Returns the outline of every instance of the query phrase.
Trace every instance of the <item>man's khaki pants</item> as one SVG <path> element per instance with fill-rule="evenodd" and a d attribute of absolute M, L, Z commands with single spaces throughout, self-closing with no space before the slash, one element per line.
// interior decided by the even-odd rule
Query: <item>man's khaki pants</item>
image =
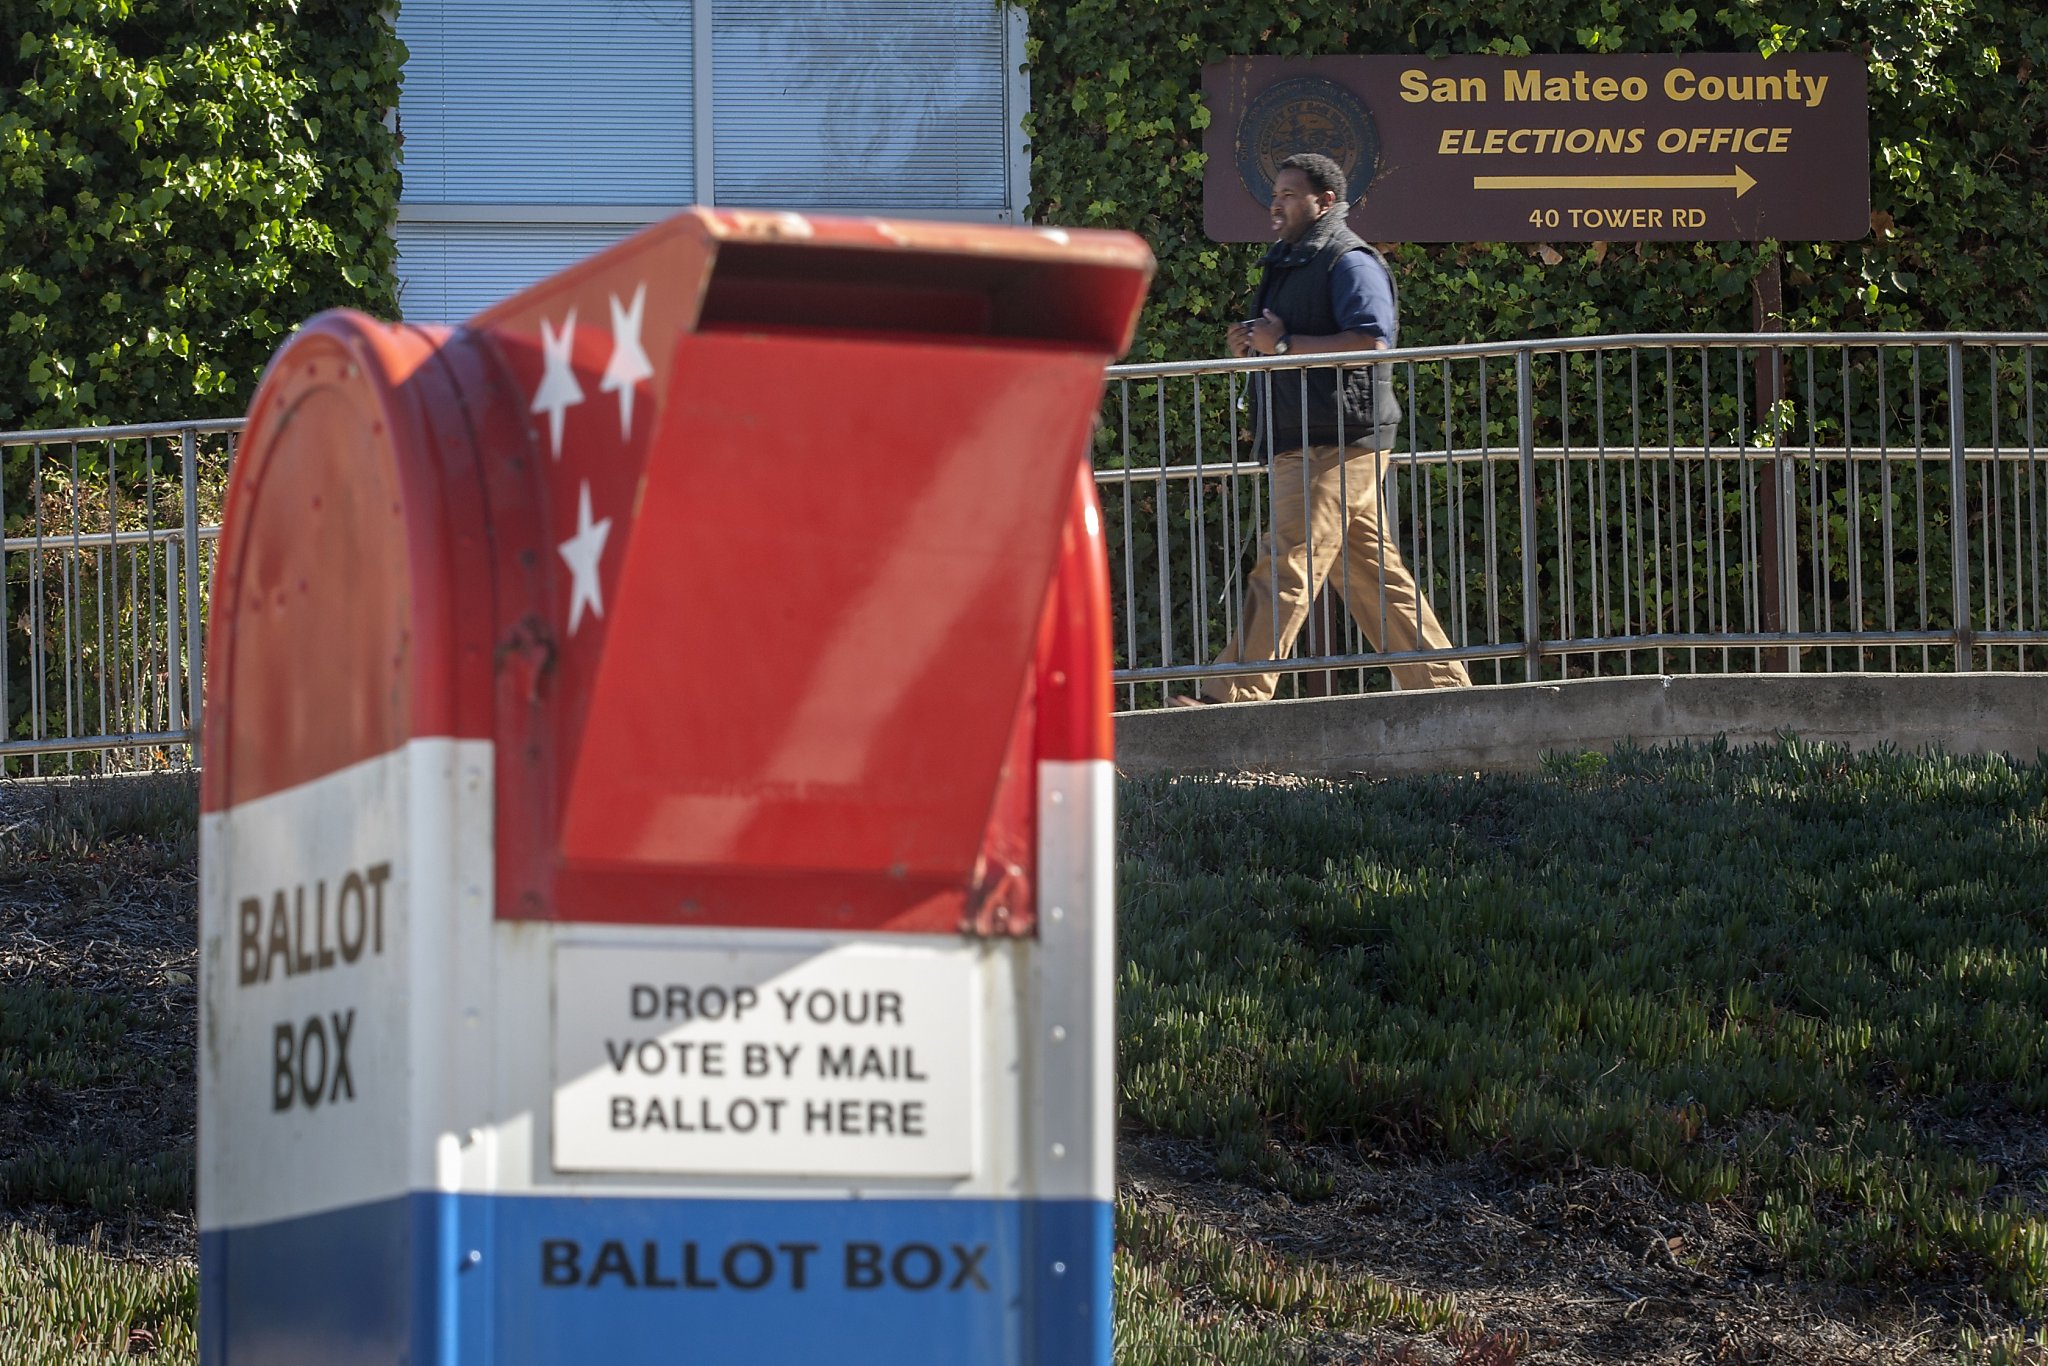
<path fill-rule="evenodd" d="M 1394 540 L 1383 537 L 1381 512 L 1384 453 L 1331 445 L 1281 452 L 1272 463 L 1271 515 L 1260 558 L 1251 573 L 1239 628 L 1215 662 L 1238 663 L 1288 658 L 1315 596 L 1332 571 L 1351 613 L 1375 647 L 1387 653 L 1451 646 L 1427 598 L 1421 594 Z M 1462 662 L 1446 661 L 1391 666 L 1391 674 L 1403 690 L 1471 685 Z M 1204 696 L 1217 702 L 1266 700 L 1273 695 L 1280 675 L 1276 672 L 1205 680 Z"/>

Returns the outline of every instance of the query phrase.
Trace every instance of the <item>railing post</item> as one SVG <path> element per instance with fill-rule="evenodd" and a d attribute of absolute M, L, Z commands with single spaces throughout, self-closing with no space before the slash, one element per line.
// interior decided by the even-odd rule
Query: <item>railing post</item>
<path fill-rule="evenodd" d="M 179 605 L 180 593 L 180 541 L 168 539 L 165 544 L 165 621 L 167 641 L 165 683 L 166 715 L 166 730 L 174 734 L 184 731 L 183 702 L 180 691 L 178 673 L 182 651 L 182 635 Z"/>
<path fill-rule="evenodd" d="M 183 485 L 183 524 L 184 557 L 182 587 L 186 644 L 188 655 L 186 713 L 191 740 L 188 750 L 188 761 L 196 766 L 199 760 L 199 738 L 202 721 L 203 672 L 202 607 L 199 580 L 200 561 L 197 488 L 197 429 L 188 426 L 180 432 L 181 462 Z"/>
<path fill-rule="evenodd" d="M 1797 526 L 1793 462 L 1782 450 L 1782 433 L 1773 438 L 1778 448 L 1773 460 L 1773 476 L 1777 508 L 1785 511 L 1776 518 L 1776 546 L 1774 551 L 1778 565 L 1779 608 L 1781 629 L 1795 635 L 1800 631 L 1797 560 Z M 1797 645 L 1788 645 L 1783 652 L 1785 672 L 1796 673 L 1801 671 L 1800 651 Z"/>
<path fill-rule="evenodd" d="M 1951 340 L 1946 344 L 1950 427 L 1952 594 L 1956 648 L 1955 671 L 1960 672 L 1972 670 L 1971 595 L 1969 581 L 1964 409 L 1963 404 L 1963 360 L 1961 343 Z"/>
<path fill-rule="evenodd" d="M 1520 483 L 1520 503 L 1524 649 L 1527 681 L 1537 681 L 1541 660 L 1540 602 L 1537 583 L 1535 462 L 1532 369 L 1530 351 L 1525 346 L 1516 351 L 1516 372 Z"/>
<path fill-rule="evenodd" d="M 1170 548 L 1171 521 L 1170 490 L 1166 474 L 1168 462 L 1168 412 L 1166 396 L 1170 380 L 1162 375 L 1156 382 L 1158 436 L 1157 468 L 1155 506 L 1155 540 L 1159 586 L 1159 609 L 1161 664 L 1169 667 L 1174 661 L 1174 637 L 1171 601 L 1172 570 Z M 1198 509 L 1193 518 L 1199 519 Z"/>
<path fill-rule="evenodd" d="M 11 715 L 9 704 L 9 652 L 6 631 L 9 620 L 7 586 L 8 578 L 6 564 L 6 519 L 5 478 L 0 476 L 0 744 L 10 738 L 8 719 Z M 0 756 L 0 780 L 9 775 L 5 759 Z M 0 447 L 0 475 L 4 475 L 5 449 Z"/>

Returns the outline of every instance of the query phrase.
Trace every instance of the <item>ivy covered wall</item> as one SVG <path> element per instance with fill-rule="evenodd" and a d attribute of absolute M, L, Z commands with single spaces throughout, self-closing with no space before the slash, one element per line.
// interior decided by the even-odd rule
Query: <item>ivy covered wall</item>
<path fill-rule="evenodd" d="M 391 314 L 398 142 L 385 126 L 405 56 L 379 0 L 0 0 L 0 429 L 241 411 L 268 356 L 299 320 L 332 305 Z M 1201 64 L 1229 56 L 1739 50 L 1865 52 L 1871 73 L 1872 233 L 1858 242 L 1786 247 L 1787 324 L 1800 328 L 2048 328 L 2048 8 L 2027 0 L 1761 0 L 1718 8 L 1580 0 L 1566 10 L 1535 0 L 1359 5 L 1353 0 L 1221 0 L 1209 5 L 1098 0 L 1028 0 L 1034 217 L 1045 223 L 1132 228 L 1150 240 L 1162 264 L 1134 358 L 1216 355 L 1222 328 L 1248 300 L 1259 247 L 1214 245 L 1201 235 Z M 1559 243 L 1555 262 L 1526 245 L 1397 245 L 1406 341 L 1418 344 L 1608 330 L 1746 329 L 1757 246 Z"/>
<path fill-rule="evenodd" d="M 291 328 L 323 308 L 348 305 L 388 316 L 394 312 L 393 244 L 388 232 L 398 195 L 397 144 L 382 118 L 396 100 L 403 53 L 381 0 L 0 0 L 0 429 L 234 414 L 243 411 L 264 365 Z"/>
<path fill-rule="evenodd" d="M 1096 0 L 1028 0 L 1034 216 L 1043 223 L 1129 228 L 1150 240 L 1161 266 L 1132 359 L 1181 359 L 1220 354 L 1222 327 L 1244 314 L 1262 247 L 1210 243 L 1201 232 L 1202 138 L 1209 116 L 1200 92 L 1200 66 L 1235 55 L 1482 54 L 1731 51 L 1862 51 L 1869 65 L 1872 231 L 1859 242 L 1785 245 L 1785 323 L 1794 329 L 2048 329 L 2048 7 L 2035 0 L 1704 0 L 1572 0 L 1474 0 L 1360 4 L 1353 0 L 1218 0 L 1208 5 Z M 1769 249 L 1747 244 L 1642 244 L 1558 243 L 1549 257 L 1536 245 L 1397 245 L 1391 252 L 1403 289 L 1403 343 L 1418 345 L 1616 331 L 1749 330 L 1752 281 Z"/>

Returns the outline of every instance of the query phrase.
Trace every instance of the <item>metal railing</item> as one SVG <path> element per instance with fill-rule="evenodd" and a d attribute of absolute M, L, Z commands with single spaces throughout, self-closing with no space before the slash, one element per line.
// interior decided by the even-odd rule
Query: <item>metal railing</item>
<path fill-rule="evenodd" d="M 1348 523 L 1337 535 L 1331 584 L 1280 664 L 1280 696 L 1384 689 L 1392 668 L 1458 661 L 1478 684 L 1619 674 L 1847 670 L 2039 669 L 2048 664 L 2048 495 L 2037 421 L 2036 353 L 2048 334 L 1880 334 L 1619 336 L 1399 350 L 1344 358 L 1346 369 L 1388 367 L 1404 413 L 1376 484 L 1383 536 L 1347 560 Z M 192 761 L 202 703 L 203 613 L 222 496 L 240 419 L 1 434 L 0 577 L 0 773 L 82 762 L 141 766 Z M 1258 658 L 1216 662 L 1244 621 L 1245 587 L 1274 510 L 1265 447 L 1293 448 L 1255 387 L 1339 382 L 1339 362 L 1323 356 L 1112 367 L 1095 453 L 1113 580 L 1119 705 L 1156 706 L 1170 692 L 1269 672 Z M 1350 587 L 1385 621 L 1419 609 L 1384 587 L 1389 557 L 1400 557 L 1443 630 L 1442 643 L 1392 651 L 1366 637 L 1339 600 Z M 1374 585 L 1346 582 L 1361 564 Z"/>
<path fill-rule="evenodd" d="M 1403 560 L 1443 630 L 1442 643 L 1392 651 L 1365 637 L 1342 603 L 1360 557 L 1345 555 L 1351 523 L 1315 557 L 1333 562 L 1329 588 L 1284 656 L 1281 695 L 1386 688 L 1390 668 L 1455 659 L 1485 684 L 1633 673 L 1847 670 L 2039 669 L 2048 658 L 2044 506 L 2034 355 L 2048 334 L 1879 333 L 1613 336 L 1400 350 L 1342 357 L 1348 369 L 1387 367 L 1404 412 L 1384 464 L 1380 526 L 1362 564 Z M 1312 385 L 1341 384 L 1332 357 L 1294 358 L 1115 366 L 1096 449 L 1116 599 L 1119 705 L 1148 707 L 1172 692 L 1267 674 L 1272 637 L 1230 652 L 1247 614 L 1245 582 L 1272 527 L 1274 501 L 1263 449 L 1299 447 L 1307 433 L 1272 430 L 1307 407 Z M 1416 614 L 1419 604 L 1368 582 L 1386 613 Z M 1295 387 L 1295 404 L 1265 402 L 1266 385 Z"/>
<path fill-rule="evenodd" d="M 202 703 L 204 607 L 226 474 L 242 419 L 0 433 L 0 720 L 0 776 L 73 769 L 88 754 L 96 766 L 151 767 L 192 763 Z"/>

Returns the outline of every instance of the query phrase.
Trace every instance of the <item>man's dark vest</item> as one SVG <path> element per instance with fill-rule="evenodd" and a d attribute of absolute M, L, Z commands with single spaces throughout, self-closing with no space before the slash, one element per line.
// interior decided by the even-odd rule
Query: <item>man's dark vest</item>
<path fill-rule="evenodd" d="M 1382 450 L 1390 449 L 1402 414 L 1392 383 L 1392 365 L 1361 369 L 1312 368 L 1306 371 L 1306 422 L 1304 427 L 1302 371 L 1271 371 L 1271 434 L 1280 450 L 1308 445 L 1361 444 Z M 1277 243 L 1262 260 L 1262 279 L 1252 313 L 1270 309 L 1283 320 L 1289 333 L 1301 336 L 1326 336 L 1339 332 L 1331 297 L 1331 277 L 1340 258 L 1351 251 L 1366 251 L 1384 269 L 1388 268 L 1380 253 L 1346 228 L 1343 211 L 1334 208 L 1319 219 L 1298 243 Z M 1268 429 L 1262 403 L 1255 403 L 1256 440 L 1263 450 Z M 1386 273 L 1395 301 L 1395 318 L 1389 320 L 1389 331 L 1398 337 L 1398 294 L 1389 268 Z M 1253 386 L 1254 395 L 1262 398 L 1267 388 L 1264 375 Z"/>

